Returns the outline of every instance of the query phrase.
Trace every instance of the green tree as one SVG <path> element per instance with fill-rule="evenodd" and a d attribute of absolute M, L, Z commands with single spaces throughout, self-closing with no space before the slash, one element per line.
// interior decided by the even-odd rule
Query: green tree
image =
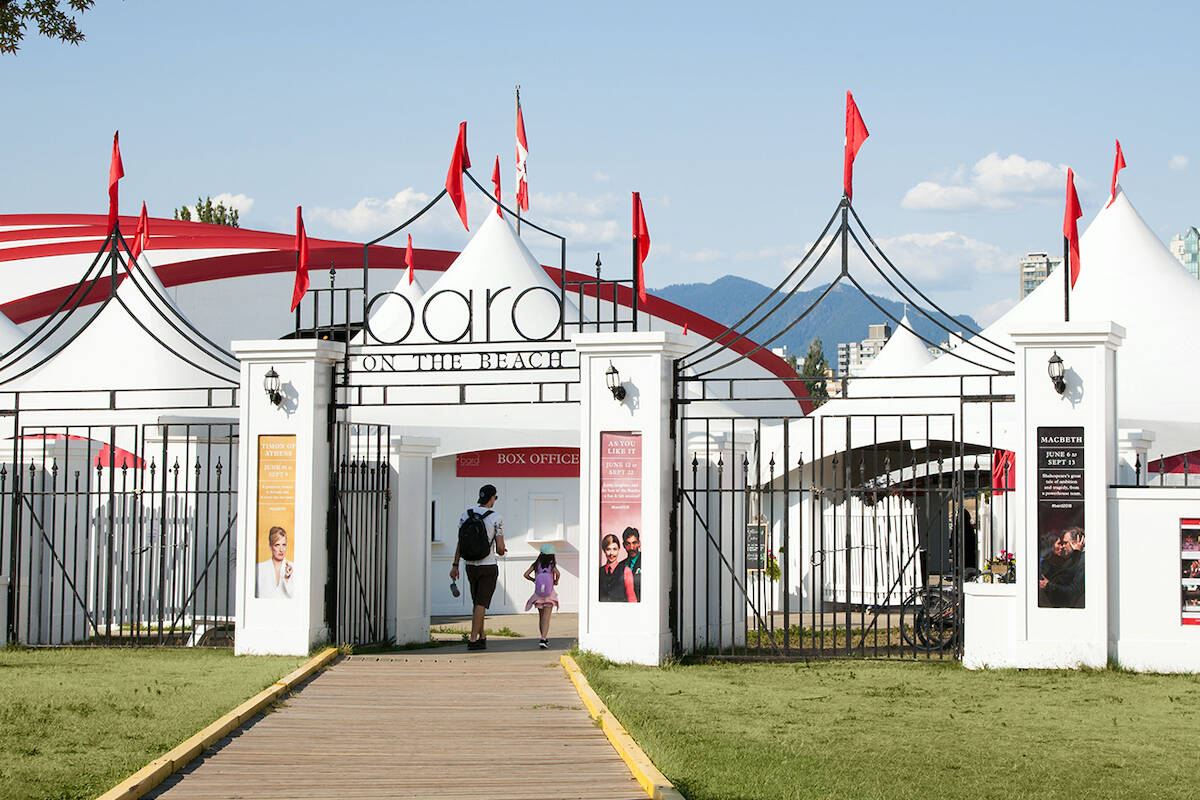
<path fill-rule="evenodd" d="M 25 35 L 28 23 L 33 22 L 41 35 L 67 43 L 78 45 L 85 38 L 71 12 L 85 13 L 94 5 L 94 0 L 68 0 L 64 3 L 59 0 L 0 0 L 0 54 L 16 54 Z"/>
<path fill-rule="evenodd" d="M 814 408 L 818 407 L 825 403 L 829 398 L 825 383 L 826 373 L 828 366 L 823 350 L 823 344 L 819 337 L 812 340 L 802 365 L 798 372 L 803 379 L 809 395 L 812 400 Z"/>
<path fill-rule="evenodd" d="M 197 197 L 197 204 L 193 208 L 186 205 L 174 210 L 174 216 L 175 220 L 190 221 L 234 227 L 239 227 L 239 210 L 235 207 L 227 207 L 219 200 L 215 207 L 210 196 L 206 198 Z"/>

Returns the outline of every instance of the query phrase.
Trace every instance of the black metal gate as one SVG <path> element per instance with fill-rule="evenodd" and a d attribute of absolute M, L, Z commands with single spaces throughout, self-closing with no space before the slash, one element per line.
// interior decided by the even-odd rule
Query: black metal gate
<path fill-rule="evenodd" d="M 914 287 L 883 254 L 844 197 L 823 231 L 794 270 L 750 312 L 713 339 L 677 361 L 672 409 L 675 457 L 670 616 L 676 653 L 744 657 L 960 657 L 962 646 L 962 584 L 1008 547 L 1006 498 L 993 492 L 993 460 L 1000 465 L 996 409 L 1011 401 L 1012 351 L 978 334 L 941 347 L 954 367 L 916 375 L 812 376 L 755 374 L 749 357 L 771 345 L 814 310 L 839 282 L 852 286 L 899 329 L 901 322 L 852 275 L 850 249 L 892 287 L 912 312 L 922 314 L 954 340 L 961 324 Z M 840 242 L 841 259 L 828 286 L 799 314 L 785 307 Z M 826 385 L 841 392 L 822 408 Z"/>
<path fill-rule="evenodd" d="M 238 427 L 235 423 L 195 423 L 189 424 L 26 425 L 16 429 L 11 454 L 0 467 L 0 524 L 11 577 L 8 614 L 10 638 L 25 645 L 107 644 L 230 645 L 233 636 L 237 505 L 236 474 Z"/>
<path fill-rule="evenodd" d="M 327 616 L 333 641 L 338 644 L 362 645 L 389 642 L 395 635 L 389 623 L 395 616 L 391 566 L 398 556 L 390 517 L 391 505 L 390 425 L 332 422 L 329 519 L 328 528 L 329 580 L 326 591 Z"/>

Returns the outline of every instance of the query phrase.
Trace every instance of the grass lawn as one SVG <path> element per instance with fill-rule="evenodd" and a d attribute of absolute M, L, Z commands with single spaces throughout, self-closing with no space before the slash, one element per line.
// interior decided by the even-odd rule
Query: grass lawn
<path fill-rule="evenodd" d="M 955 663 L 849 662 L 678 665 L 659 669 L 615 665 L 583 653 L 577 659 L 592 686 L 656 764 L 690 800 L 730 800 L 736 798 L 1118 798 L 1191 798 L 1200 794 L 1194 743 L 1200 727 L 1200 676 L 1143 676 L 1118 672 L 968 671 Z"/>
<path fill-rule="evenodd" d="M 0 650 L 0 794 L 5 798 L 92 798 L 308 660 L 296 657 L 234 657 L 231 650 L 110 648 L 66 650 Z"/>

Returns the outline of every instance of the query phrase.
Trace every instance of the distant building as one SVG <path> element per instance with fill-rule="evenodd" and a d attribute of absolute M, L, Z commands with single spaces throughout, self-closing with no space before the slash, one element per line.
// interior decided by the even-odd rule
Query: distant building
<path fill-rule="evenodd" d="M 1047 278 L 1051 271 L 1062 264 L 1062 257 L 1050 257 L 1047 253 L 1032 252 L 1020 260 L 1020 299 L 1028 295 Z"/>
<path fill-rule="evenodd" d="M 870 363 L 883 347 L 892 334 L 892 330 L 889 324 L 885 323 L 868 325 L 868 337 L 860 342 L 846 342 L 838 343 L 838 356 L 837 375 L 843 377 L 852 377 L 861 373 Z"/>
<path fill-rule="evenodd" d="M 952 350 L 964 341 L 964 337 L 962 331 L 949 332 L 946 339 L 940 342 L 940 346 L 929 345 L 927 348 L 931 356 L 935 359 Z"/>
<path fill-rule="evenodd" d="M 825 385 L 827 394 L 830 399 L 833 399 L 842 397 L 843 381 L 837 377 L 834 369 L 830 367 L 825 370 Z"/>
<path fill-rule="evenodd" d="M 1170 242 L 1169 249 L 1176 258 L 1189 272 L 1195 278 L 1200 278 L 1200 233 L 1195 226 L 1188 228 L 1184 233 L 1174 236 Z"/>

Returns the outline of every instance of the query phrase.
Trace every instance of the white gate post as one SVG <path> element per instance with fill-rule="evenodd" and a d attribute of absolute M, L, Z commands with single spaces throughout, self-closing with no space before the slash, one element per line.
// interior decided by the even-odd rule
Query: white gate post
<path fill-rule="evenodd" d="M 687 349 L 680 337 L 662 332 L 578 334 L 572 338 L 580 357 L 580 530 L 579 645 L 616 661 L 660 665 L 672 652 L 669 612 L 672 565 L 669 524 L 672 507 L 672 477 L 674 442 L 671 437 L 670 409 L 673 391 L 673 364 Z M 602 537 L 611 533 L 620 537 L 624 529 L 600 530 L 600 471 L 603 455 L 600 451 L 601 433 L 633 433 L 641 436 L 640 480 L 641 602 L 599 602 L 598 592 Z M 617 370 L 625 397 L 618 401 L 607 385 L 606 374 L 611 366 Z"/>
<path fill-rule="evenodd" d="M 431 543 L 432 458 L 440 440 L 436 438 L 404 435 L 391 438 L 390 461 L 396 477 L 391 498 L 389 528 L 397 533 L 389 538 L 394 590 L 389 597 L 388 630 L 394 631 L 397 644 L 428 641 L 431 604 L 430 555 Z"/>
<path fill-rule="evenodd" d="M 330 636 L 325 612 L 327 573 L 327 513 L 329 501 L 329 407 L 333 400 L 332 365 L 344 356 L 345 344 L 321 340 L 234 341 L 233 350 L 241 362 L 239 452 L 235 654 L 306 655 L 314 645 Z M 294 454 L 294 518 L 288 534 L 294 567 L 289 596 L 259 597 L 256 589 L 259 560 L 265 560 L 258 544 L 263 532 L 259 523 L 260 437 L 295 437 L 275 452 L 286 462 L 288 450 Z M 286 464 L 263 495 L 286 506 Z M 279 375 L 281 399 L 277 406 L 264 390 L 264 377 L 271 368 Z"/>
<path fill-rule="evenodd" d="M 1047 323 L 1037 328 L 1011 333 L 1016 347 L 1016 417 L 1022 436 L 1018 455 L 1014 518 L 1025 534 L 1018 537 L 1017 584 L 966 584 L 965 666 L 1056 668 L 1087 666 L 1101 668 L 1107 664 L 1110 647 L 1110 559 L 1108 485 L 1117 479 L 1117 350 L 1124 338 L 1124 329 L 1112 321 Z M 1084 536 L 1084 607 L 1039 607 L 1040 552 L 1039 515 L 1050 521 L 1072 503 L 1081 489 Z M 1059 393 L 1048 373 L 1049 361 L 1055 352 L 1063 362 L 1065 384 Z M 1044 429 L 1043 453 L 1046 471 L 1059 471 L 1039 486 L 1039 429 Z M 1053 441 L 1063 428 L 1081 429 L 1082 441 L 1058 445 Z M 1081 447 L 1083 479 L 1063 474 L 1080 466 L 1059 462 L 1073 461 Z M 1069 529 L 1078 521 L 1054 522 L 1053 528 Z"/>

